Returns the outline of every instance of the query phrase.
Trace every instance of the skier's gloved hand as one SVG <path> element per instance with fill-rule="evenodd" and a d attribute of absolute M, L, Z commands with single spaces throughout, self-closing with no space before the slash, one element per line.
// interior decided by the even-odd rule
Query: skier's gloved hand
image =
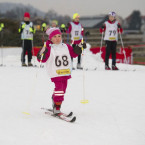
<path fill-rule="evenodd" d="M 87 47 L 86 43 L 84 41 L 83 46 L 83 48 L 86 49 Z"/>
<path fill-rule="evenodd" d="M 73 48 L 75 49 L 73 49 L 76 54 L 80 55 L 82 52 L 82 48 L 85 49 L 86 49 L 86 45 L 85 41 L 82 45 L 81 41 L 77 46 L 76 44 Z"/>
<path fill-rule="evenodd" d="M 104 33 L 105 31 L 105 25 L 104 23 L 100 29 L 100 33 Z"/>
<path fill-rule="evenodd" d="M 29 29 L 30 32 L 33 32 L 33 28 L 31 26 Z"/>
<path fill-rule="evenodd" d="M 22 26 L 21 26 L 23 30 L 25 28 L 26 24 L 24 24 L 26 23 L 22 24 Z"/>
<path fill-rule="evenodd" d="M 104 29 L 100 28 L 100 33 L 102 34 L 104 31 Z"/>
<path fill-rule="evenodd" d="M 84 41 L 82 45 L 81 41 L 78 45 L 81 49 L 83 47 L 85 50 L 86 48 L 87 47 L 85 42 Z"/>
<path fill-rule="evenodd" d="M 4 28 L 4 22 L 3 24 L 2 22 L 0 27 L 3 28 Z"/>
<path fill-rule="evenodd" d="M 41 60 L 41 56 L 43 53 L 43 57 L 42 60 L 45 59 L 46 55 L 46 54 L 48 51 L 47 47 L 46 46 L 45 44 L 39 51 L 37 55 L 37 59 L 40 60 Z"/>
<path fill-rule="evenodd" d="M 118 27 L 120 30 L 121 27 L 118 23 Z"/>

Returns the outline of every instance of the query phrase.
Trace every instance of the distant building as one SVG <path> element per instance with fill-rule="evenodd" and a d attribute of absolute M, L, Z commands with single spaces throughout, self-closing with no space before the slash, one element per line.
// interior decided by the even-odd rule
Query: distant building
<path fill-rule="evenodd" d="M 131 31 L 140 31 L 142 23 L 142 17 L 140 11 L 136 10 L 138 11 L 134 11 L 124 20 L 123 25 L 124 29 Z"/>
<path fill-rule="evenodd" d="M 144 33 L 145 36 L 145 16 L 140 17 L 142 18 L 142 19 L 141 32 Z M 144 37 L 144 41 L 145 43 L 145 39 Z"/>
<path fill-rule="evenodd" d="M 105 15 L 101 16 L 91 17 L 82 17 L 81 16 L 80 21 L 83 26 L 83 27 L 88 28 L 97 28 L 101 27 L 101 26 L 105 21 L 107 18 L 107 16 Z"/>

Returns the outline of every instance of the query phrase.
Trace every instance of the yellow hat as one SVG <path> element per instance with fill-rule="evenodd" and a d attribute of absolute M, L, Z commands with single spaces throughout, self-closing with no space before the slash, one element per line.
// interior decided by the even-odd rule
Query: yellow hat
<path fill-rule="evenodd" d="M 51 23 L 56 23 L 54 24 L 58 25 L 58 21 L 56 20 L 52 20 Z"/>
<path fill-rule="evenodd" d="M 61 24 L 61 28 L 65 28 L 65 24 Z"/>
<path fill-rule="evenodd" d="M 46 27 L 47 25 L 48 24 L 44 23 L 43 22 L 42 27 Z"/>
<path fill-rule="evenodd" d="M 4 23 L 1 23 L 1 28 L 4 28 Z"/>
<path fill-rule="evenodd" d="M 73 16 L 73 20 L 78 17 L 79 17 L 81 16 L 77 13 L 74 13 Z"/>

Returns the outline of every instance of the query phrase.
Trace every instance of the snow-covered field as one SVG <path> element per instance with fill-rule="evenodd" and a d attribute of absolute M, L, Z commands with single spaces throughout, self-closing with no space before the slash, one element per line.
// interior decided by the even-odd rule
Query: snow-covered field
<path fill-rule="evenodd" d="M 93 55 L 87 50 L 85 57 L 86 63 L 86 67 L 90 69 L 89 71 L 85 71 L 85 98 L 89 100 L 89 103 L 85 104 L 81 104 L 80 102 L 83 98 L 83 71 L 77 70 L 73 71 L 71 80 L 69 80 L 68 88 L 65 97 L 65 101 L 63 102 L 62 109 L 65 112 L 73 111 L 77 118 L 76 123 L 68 123 L 46 115 L 44 113 L 40 108 L 43 107 L 51 107 L 51 97 L 54 85 L 50 81 L 46 73 L 45 68 L 40 69 L 35 67 L 31 68 L 21 68 L 20 58 L 21 48 L 8 48 L 4 50 L 4 61 L 5 67 L 0 67 L 0 145 L 145 145 L 145 66 L 133 66 L 122 64 L 118 64 L 118 67 L 122 70 L 129 70 L 127 71 L 104 71 L 104 63 L 97 61 L 97 56 Z M 96 67 L 98 68 L 95 72 L 91 70 Z M 30 115 L 23 114 L 22 112 L 28 112 Z"/>

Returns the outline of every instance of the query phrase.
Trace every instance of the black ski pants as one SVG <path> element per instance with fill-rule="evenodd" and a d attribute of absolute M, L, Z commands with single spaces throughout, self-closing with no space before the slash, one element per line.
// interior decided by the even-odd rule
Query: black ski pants
<path fill-rule="evenodd" d="M 112 55 L 112 65 L 116 65 L 116 52 L 117 42 L 115 41 L 105 41 L 106 45 L 106 52 L 105 61 L 105 65 L 107 65 L 108 67 L 109 63 L 109 57 L 111 53 Z"/>
<path fill-rule="evenodd" d="M 25 57 L 27 51 L 28 57 L 28 62 L 31 62 L 32 56 L 32 45 L 33 41 L 31 40 L 22 40 L 22 48 L 21 61 L 23 63 L 25 63 Z"/>

